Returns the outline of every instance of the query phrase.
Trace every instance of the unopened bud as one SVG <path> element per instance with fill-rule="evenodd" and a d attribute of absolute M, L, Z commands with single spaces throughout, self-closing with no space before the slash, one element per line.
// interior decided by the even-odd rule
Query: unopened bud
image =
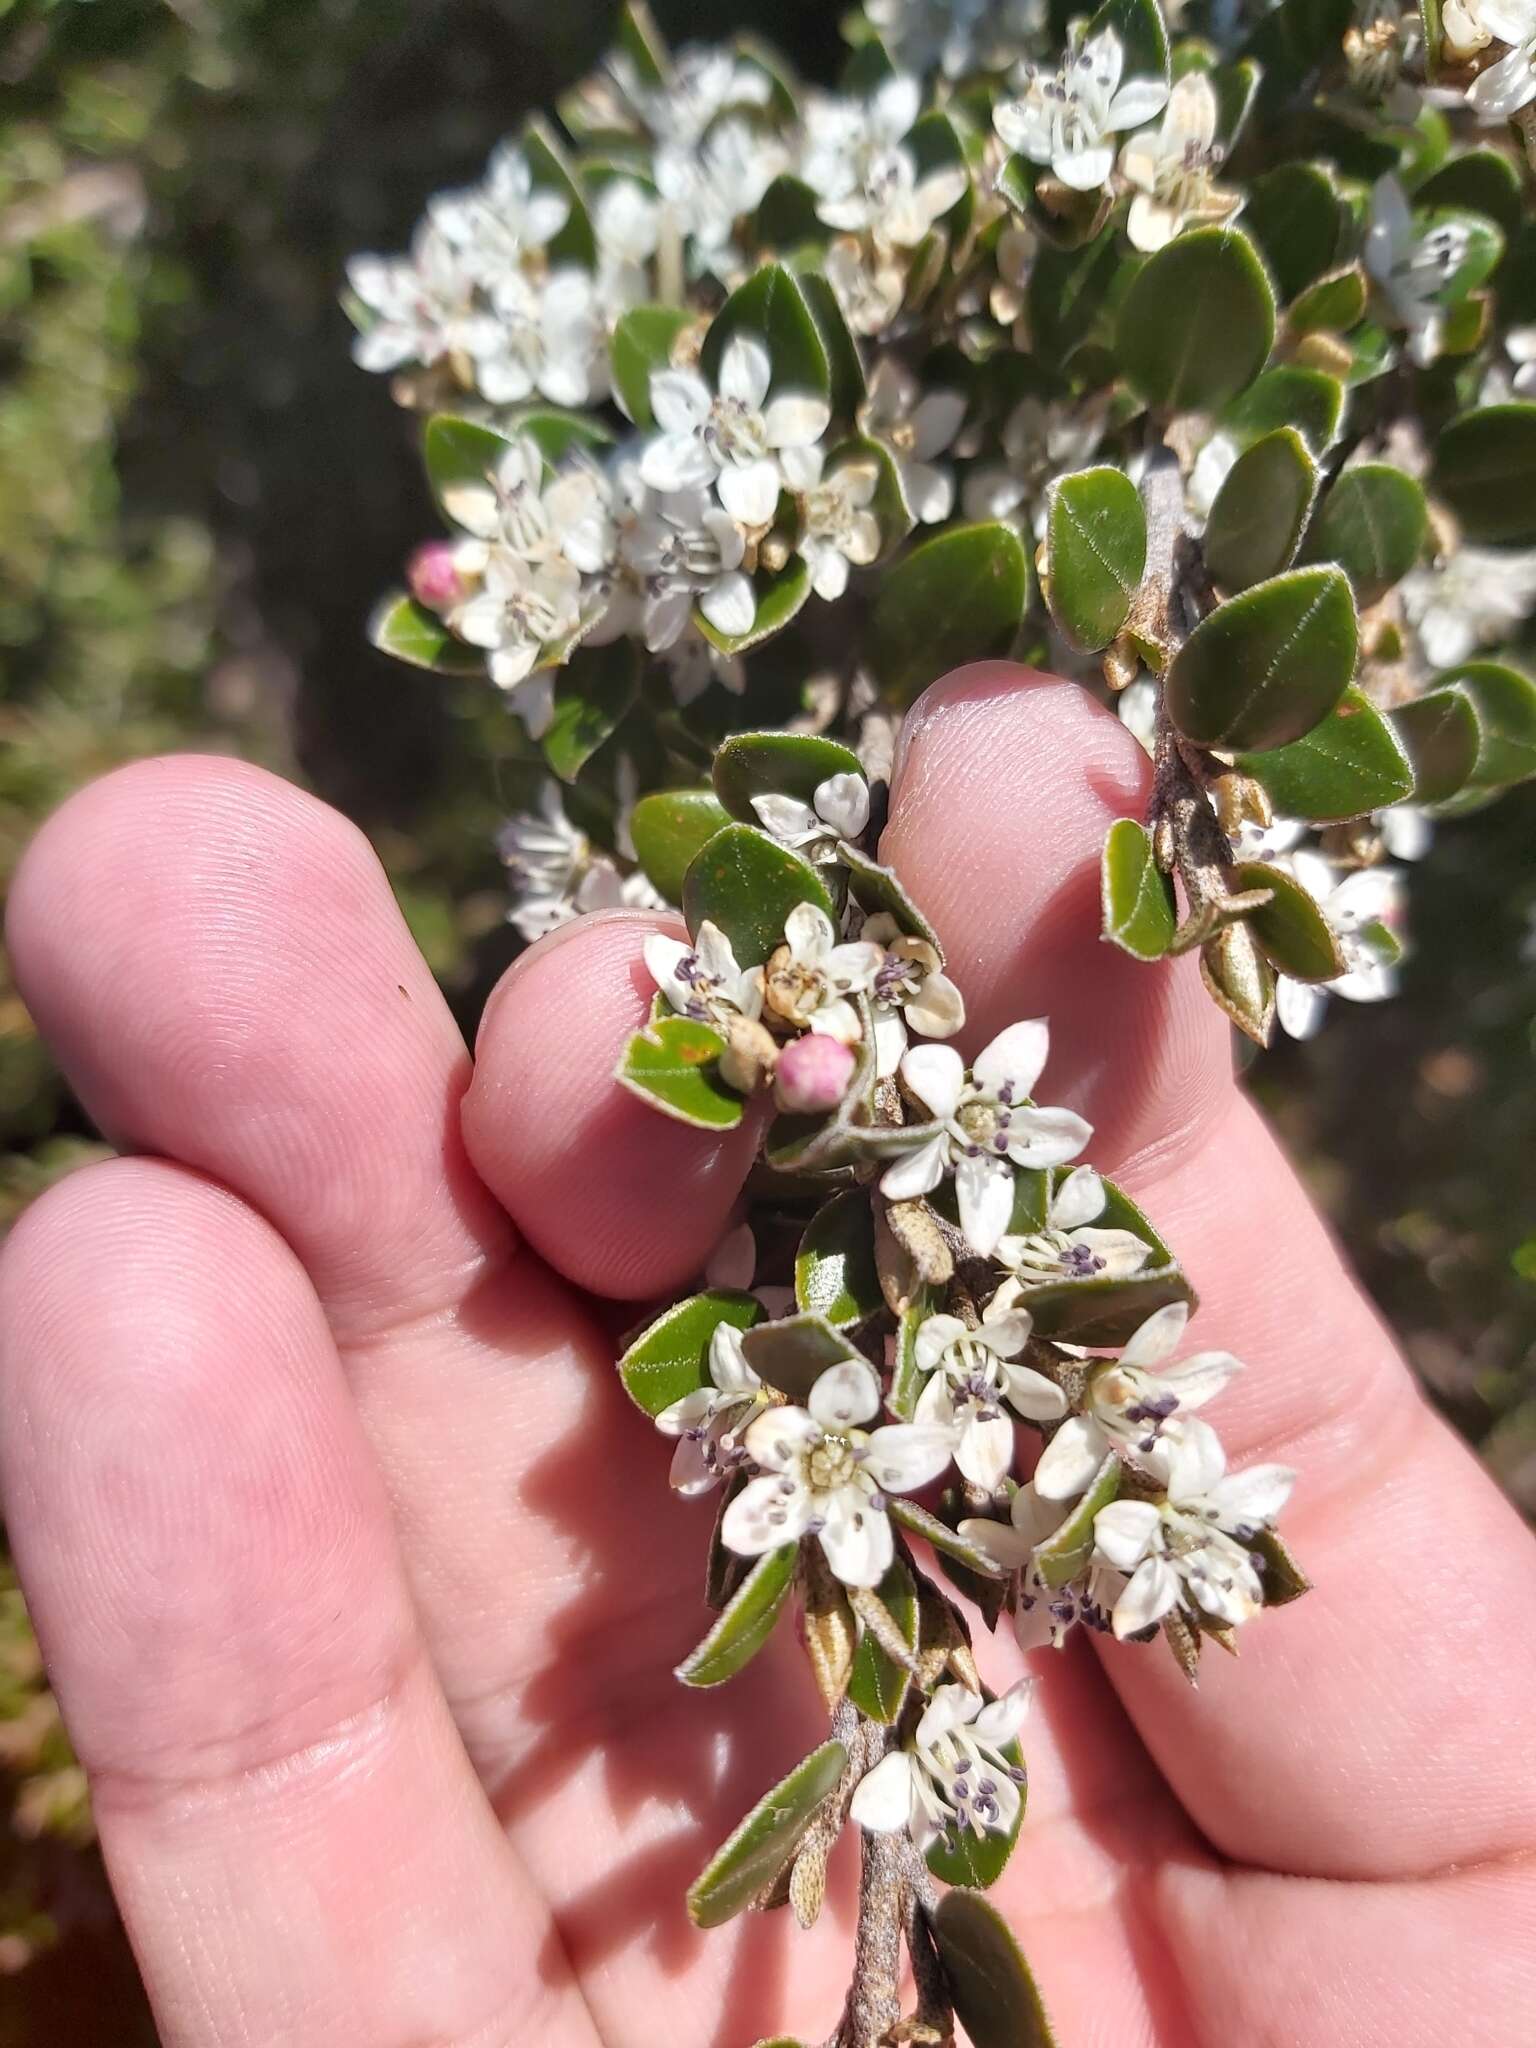
<path fill-rule="evenodd" d="M 464 586 L 455 558 L 453 546 L 444 540 L 424 543 L 411 556 L 407 571 L 407 579 L 412 595 L 423 605 L 435 611 L 446 611 L 464 596 Z"/>
<path fill-rule="evenodd" d="M 776 1076 L 776 1099 L 783 1110 L 797 1114 L 817 1114 L 830 1111 L 840 1103 L 852 1077 L 856 1062 L 854 1050 L 831 1036 L 809 1033 L 789 1042 L 780 1052 Z"/>

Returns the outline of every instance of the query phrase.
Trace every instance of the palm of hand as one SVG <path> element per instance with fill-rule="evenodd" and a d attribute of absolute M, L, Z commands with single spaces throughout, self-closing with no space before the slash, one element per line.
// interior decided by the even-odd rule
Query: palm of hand
<path fill-rule="evenodd" d="M 706 1626 L 698 1592 L 708 1513 L 664 1497 L 665 1450 L 614 1386 L 611 1298 L 645 1298 L 687 1280 L 723 1227 L 751 1146 L 667 1126 L 605 1083 L 640 1006 L 642 918 L 596 919 L 519 962 L 488 1008 L 471 1089 L 452 1025 L 361 839 L 311 800 L 233 764 L 176 760 L 128 770 L 69 805 L 31 854 L 13 896 L 11 935 L 25 992 L 94 1115 L 137 1157 L 74 1176 L 28 1212 L 0 1266 L 0 1479 L 17 1554 L 62 1702 L 93 1783 L 104 1846 L 168 2044 L 734 2045 L 785 2027 L 814 2041 L 834 2022 L 848 1971 L 846 1886 L 807 1936 L 771 1915 L 701 1938 L 686 1926 L 680 1893 L 747 1806 L 823 1733 L 808 1680 L 787 1638 L 735 1689 L 684 1695 L 669 1672 Z M 1107 819 L 1137 807 L 1141 757 L 1115 724 L 1067 688 L 972 670 L 925 699 L 908 741 L 888 843 L 939 926 L 973 1002 L 974 1040 L 1020 1013 L 1052 1015 L 1057 1079 L 1100 1125 L 1091 1153 L 1145 1199 L 1202 1289 L 1205 1334 L 1251 1362 L 1220 1418 L 1236 1459 L 1282 1456 L 1303 1474 L 1287 1531 L 1320 1584 L 1190 1692 L 1162 1654 L 1079 1642 L 1038 1670 L 1025 1833 L 997 1896 L 1033 1961 L 1064 2045 L 1516 2042 L 1532 2014 L 1532 1705 L 1510 1652 L 1536 1625 L 1536 1575 L 1517 1519 L 1422 1407 L 1267 1136 L 1230 1085 L 1224 1031 L 1187 972 L 1140 972 L 1094 943 L 1092 858 Z M 1070 762 L 1020 804 L 993 786 L 993 763 Z M 1024 1663 L 1004 1633 L 979 1645 L 984 1675 L 1002 1687 Z"/>

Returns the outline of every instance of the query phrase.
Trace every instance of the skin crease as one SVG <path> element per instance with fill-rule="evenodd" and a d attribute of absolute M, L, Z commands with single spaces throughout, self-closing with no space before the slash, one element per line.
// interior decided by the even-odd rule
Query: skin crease
<path fill-rule="evenodd" d="M 612 1088 L 612 1061 L 644 1008 L 643 915 L 595 917 L 526 953 L 488 1004 L 473 1069 L 362 836 L 318 803 L 239 763 L 181 758 L 129 767 L 71 800 L 41 833 L 15 882 L 7 932 L 24 995 L 87 1106 L 129 1156 L 72 1176 L 28 1209 L 0 1257 L 0 1491 L 19 1567 L 69 1725 L 91 1776 L 107 1861 L 170 2048 L 483 2048 L 535 2040 L 552 2048 L 730 2048 L 782 2029 L 819 2041 L 837 2017 L 849 1961 L 851 1843 L 820 1926 L 803 1936 L 780 1914 L 693 1934 L 681 1891 L 751 1802 L 818 1738 L 810 1685 L 786 1628 L 744 1678 L 714 1693 L 684 1694 L 669 1673 L 707 1626 L 698 1584 L 710 1508 L 667 1496 L 668 1448 L 618 1393 L 610 1332 L 633 1317 L 580 1291 L 635 1301 L 683 1286 L 727 1223 L 753 1143 L 674 1127 Z M 1065 2048 L 1436 2048 L 1527 2040 L 1536 2008 L 1536 1715 L 1528 1676 L 1536 1593 L 1530 1537 L 1476 1464 L 1429 1413 L 1232 1073 L 1225 1032 L 1186 962 L 1142 969 L 1097 942 L 1095 864 L 1105 825 L 1143 804 L 1146 764 L 1118 723 L 1071 686 L 996 664 L 946 678 L 910 717 L 884 846 L 936 924 L 972 1010 L 966 1051 L 1020 1015 L 1052 1018 L 1047 1095 L 1096 1121 L 1091 1158 L 1126 1184 L 1185 1258 L 1203 1301 L 1190 1346 L 1230 1348 L 1249 1365 L 1214 1413 L 1234 1463 L 1279 1457 L 1302 1475 L 1284 1526 L 1318 1590 L 1253 1627 L 1191 1694 L 1161 1651 L 1084 1641 L 1036 1658 L 1026 1831 L 996 1897 L 1023 1939 Z M 983 1675 L 1002 1688 L 1025 1664 L 1008 1637 L 979 1639 Z"/>

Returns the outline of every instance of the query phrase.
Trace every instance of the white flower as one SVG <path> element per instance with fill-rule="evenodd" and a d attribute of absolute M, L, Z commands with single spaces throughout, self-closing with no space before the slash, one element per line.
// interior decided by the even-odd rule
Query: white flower
<path fill-rule="evenodd" d="M 1232 436 L 1219 431 L 1209 436 L 1201 448 L 1186 481 L 1186 505 L 1194 521 L 1202 530 L 1221 487 L 1241 452 L 1239 444 Z"/>
<path fill-rule="evenodd" d="M 855 1045 L 863 1035 L 858 1010 L 848 997 L 868 991 L 883 958 L 879 947 L 863 942 L 839 943 L 831 920 L 815 904 L 801 903 L 786 918 L 784 944 L 773 953 L 765 970 L 764 1007 L 772 1016 L 785 1023 Z"/>
<path fill-rule="evenodd" d="M 1266 827 L 1252 819 L 1244 818 L 1231 841 L 1236 860 L 1272 862 L 1291 852 L 1304 837 L 1309 829 L 1304 821 L 1276 815 Z"/>
<path fill-rule="evenodd" d="M 1147 677 L 1140 677 L 1118 692 L 1114 707 L 1120 720 L 1149 755 L 1155 754 L 1158 698 L 1156 685 Z"/>
<path fill-rule="evenodd" d="M 826 250 L 822 267 L 852 333 L 861 336 L 878 335 L 891 325 L 900 311 L 907 283 L 906 265 L 878 246 L 869 251 L 854 237 L 839 237 Z"/>
<path fill-rule="evenodd" d="M 582 580 L 574 567 L 561 556 L 531 560 L 501 545 L 490 549 L 480 591 L 454 610 L 448 622 L 462 639 L 488 652 L 491 681 L 508 694 L 532 737 L 541 737 L 552 715 L 553 672 L 547 667 L 535 674 L 546 660 L 546 650 L 577 630 Z"/>
<path fill-rule="evenodd" d="M 894 356 L 882 355 L 869 379 L 867 397 L 859 413 L 859 428 L 891 449 L 911 513 L 922 524 L 945 521 L 953 509 L 955 488 L 953 469 L 934 460 L 949 449 L 962 424 L 967 404 L 964 394 L 946 387 L 924 393 L 917 377 Z"/>
<path fill-rule="evenodd" d="M 1005 1235 L 998 1243 L 995 1256 L 1026 1286 L 1067 1277 L 1122 1277 L 1139 1270 L 1151 1256 L 1151 1248 L 1132 1232 L 1121 1229 L 1097 1229 L 1090 1226 L 1103 1210 L 1107 1199 L 1101 1178 L 1091 1167 L 1081 1166 L 1065 1177 L 1048 1200 L 1045 1229 L 1030 1235 Z"/>
<path fill-rule="evenodd" d="M 1291 1493 L 1295 1473 L 1275 1464 L 1228 1475 L 1224 1452 L 1215 1432 L 1197 1417 L 1168 1426 L 1163 1445 L 1166 1495 L 1163 1501 L 1115 1500 L 1099 1512 L 1094 1525 L 1096 1554 L 1102 1562 L 1130 1575 L 1111 1617 L 1115 1636 L 1123 1638 L 1149 1628 L 1180 1603 L 1197 1609 L 1224 1625 L 1236 1626 L 1250 1618 L 1262 1604 L 1263 1586 L 1247 1546 L 1274 1521 Z"/>
<path fill-rule="evenodd" d="M 913 249 L 965 191 L 967 175 L 963 165 L 949 165 L 920 176 L 915 157 L 903 142 L 920 112 L 922 95 L 919 80 L 908 73 L 890 75 L 866 100 L 812 98 L 805 111 L 806 151 L 799 173 L 817 197 L 817 212 L 827 224 L 839 230 L 870 234 L 881 247 Z"/>
<path fill-rule="evenodd" d="M 664 84 L 653 86 L 640 82 L 622 52 L 612 53 L 608 60 L 628 98 L 639 108 L 652 133 L 664 143 L 697 145 L 719 115 L 731 107 L 766 106 L 772 86 L 763 69 L 741 61 L 731 48 L 690 43 L 674 55 Z"/>
<path fill-rule="evenodd" d="M 521 272 L 511 272 L 492 290 L 496 334 L 493 342 L 478 349 L 474 366 L 475 383 L 484 397 L 495 405 L 515 405 L 537 392 L 558 405 L 577 406 L 605 397 L 608 387 L 607 313 L 591 275 L 576 267 L 563 267 L 544 279 L 531 280 Z"/>
<path fill-rule="evenodd" d="M 1137 190 L 1129 212 L 1126 230 L 1135 248 L 1152 252 L 1165 246 L 1186 223 L 1222 220 L 1233 214 L 1243 202 L 1240 194 L 1218 186 L 1213 175 L 1224 154 L 1215 140 L 1218 110 L 1215 92 L 1204 73 L 1189 72 L 1175 82 L 1168 99 L 1159 133 L 1137 135 L 1122 147 L 1119 170 Z"/>
<path fill-rule="evenodd" d="M 746 685 L 745 665 L 740 656 L 721 652 L 690 621 L 676 640 L 659 652 L 662 666 L 669 674 L 674 700 L 680 708 L 686 708 L 716 682 L 733 695 L 743 695 Z"/>
<path fill-rule="evenodd" d="M 660 432 L 646 444 L 640 459 L 640 476 L 659 492 L 715 487 L 726 510 L 745 528 L 764 528 L 774 517 L 782 481 L 778 457 L 781 451 L 811 446 L 825 431 L 831 416 L 826 401 L 798 392 L 768 397 L 772 374 L 768 351 L 760 341 L 739 334 L 727 344 L 720 363 L 718 391 L 712 392 L 697 370 L 664 369 L 651 373 L 650 400 Z"/>
<path fill-rule="evenodd" d="M 785 451 L 780 463 L 785 482 L 801 497 L 802 533 L 796 549 L 810 568 L 812 588 L 823 600 L 834 601 L 846 592 L 851 567 L 868 567 L 880 553 L 880 524 L 870 508 L 878 488 L 878 471 L 873 461 L 849 460 L 825 476 L 823 452 L 818 446 Z"/>
<path fill-rule="evenodd" d="M 645 295 L 649 264 L 659 245 L 662 206 L 656 195 L 630 176 L 615 176 L 603 184 L 591 206 L 591 218 L 599 256 L 599 270 L 605 299 L 613 307 L 635 303 Z"/>
<path fill-rule="evenodd" d="M 915 1046 L 901 1061 L 901 1081 L 941 1127 L 889 1166 L 880 1185 L 892 1200 L 909 1199 L 932 1192 L 950 1170 L 954 1172 L 962 1232 L 977 1254 L 990 1257 L 1007 1228 L 1012 1214 L 1014 1167 L 1039 1168 L 1064 1164 L 1080 1153 L 1091 1135 L 1091 1126 L 1069 1109 L 1035 1107 L 1029 1098 L 1049 1055 L 1048 1027 L 1044 1019 L 1018 1023 L 1004 1030 L 973 1063 L 968 1080 L 961 1056 L 947 1045 Z"/>
<path fill-rule="evenodd" d="M 847 1585 L 875 1588 L 892 1562 L 895 1550 L 884 1497 L 914 1491 L 938 1477 L 950 1461 L 950 1440 L 944 1433 L 914 1424 L 887 1425 L 868 1433 L 860 1426 L 879 1414 L 880 1388 L 874 1371 L 861 1360 L 846 1360 L 823 1371 L 811 1389 L 806 1409 L 788 1405 L 771 1409 L 752 1423 L 745 1436 L 746 1453 L 762 1470 L 729 1505 L 721 1522 L 721 1541 L 739 1554 L 756 1556 L 810 1534 L 818 1538 L 833 1573 Z"/>
<path fill-rule="evenodd" d="M 923 1037 L 946 1039 L 962 1030 L 965 1020 L 964 999 L 957 985 L 944 973 L 939 952 L 929 941 L 901 931 L 893 914 L 882 912 L 866 918 L 860 937 L 881 947 L 884 957 L 871 986 L 878 1075 L 883 1078 L 896 1073 L 909 1045 L 909 1030 Z"/>
<path fill-rule="evenodd" d="M 955 1463 L 965 1479 L 989 1492 L 996 1491 L 1012 1465 L 1014 1425 L 1004 1406 L 1033 1422 L 1055 1421 L 1066 1413 L 1067 1402 L 1059 1386 L 1046 1375 L 1015 1362 L 1028 1343 L 1032 1322 L 1028 1311 L 1010 1304 L 1000 1292 L 988 1305 L 980 1325 L 972 1330 L 958 1318 L 944 1313 L 927 1317 L 919 1327 L 914 1345 L 916 1367 L 928 1376 L 915 1410 L 915 1420 L 952 1433 Z"/>
<path fill-rule="evenodd" d="M 1415 629 L 1427 662 L 1435 669 L 1455 668 L 1470 658 L 1480 647 L 1497 645 L 1514 631 L 1536 605 L 1536 550 L 1483 549 L 1460 544 L 1439 565 L 1414 567 L 1397 586 L 1406 616 Z"/>
<path fill-rule="evenodd" d="M 1465 62 L 1485 49 L 1493 39 L 1494 31 L 1484 21 L 1482 0 L 1444 0 L 1440 18 L 1443 57 L 1450 62 Z"/>
<path fill-rule="evenodd" d="M 671 1466 L 670 1485 L 681 1494 L 694 1495 L 710 1490 L 747 1458 L 742 1436 L 754 1418 L 770 1403 L 771 1395 L 745 1358 L 740 1328 L 723 1320 L 712 1333 L 709 1351 L 710 1382 L 669 1405 L 654 1418 L 658 1429 L 679 1439 Z"/>
<path fill-rule="evenodd" d="M 1412 862 L 1424 858 L 1434 838 L 1434 821 L 1424 808 L 1410 803 L 1403 803 L 1374 814 L 1372 818 L 1386 852 L 1396 860 Z"/>
<path fill-rule="evenodd" d="M 428 215 L 433 227 L 456 251 L 468 275 L 491 294 L 511 276 L 521 271 L 526 253 L 540 251 L 564 225 L 569 215 L 569 199 L 555 190 L 534 188 L 531 168 L 521 150 L 509 143 L 494 152 L 480 186 L 437 195 L 429 204 Z"/>
<path fill-rule="evenodd" d="M 598 849 L 566 817 L 557 786 L 548 782 L 541 791 L 538 811 L 509 816 L 497 836 L 498 853 L 507 868 L 513 897 L 507 920 L 530 943 L 581 914 L 594 910 L 618 907 L 660 908 L 662 900 L 640 871 L 623 876 L 614 861 Z"/>
<path fill-rule="evenodd" d="M 957 1533 L 987 1554 L 1001 1571 L 1020 1573 L 1013 1623 L 1020 1648 L 1028 1652 L 1049 1645 L 1060 1649 L 1074 1623 L 1080 1620 L 1090 1628 L 1108 1630 L 1110 1613 L 1126 1583 L 1126 1576 L 1092 1559 L 1076 1580 L 1055 1589 L 1047 1584 L 1039 1569 L 1036 1553 L 1075 1509 L 1075 1503 L 1043 1499 L 1032 1481 L 1015 1488 L 1006 1523 L 986 1518 L 961 1520 Z"/>
<path fill-rule="evenodd" d="M 670 216 L 694 244 L 695 269 L 727 273 L 739 260 L 735 239 L 737 224 L 757 207 L 772 181 L 790 165 L 789 151 L 754 120 L 733 114 L 716 122 L 698 144 L 663 146 L 654 158 L 657 186 Z"/>
<path fill-rule="evenodd" d="M 683 637 L 695 606 L 717 631 L 734 636 L 750 631 L 757 611 L 752 581 L 744 569 L 745 541 L 735 518 L 704 488 L 694 486 L 675 490 L 646 492 L 640 508 L 624 526 L 620 544 L 622 561 L 642 580 L 641 624 L 646 647 L 653 652 L 667 648 Z"/>
<path fill-rule="evenodd" d="M 1168 86 L 1158 77 L 1123 79 L 1124 51 L 1116 31 L 1107 28 L 1068 55 L 1054 79 L 1029 66 L 1022 96 L 998 104 L 993 117 L 997 133 L 1006 146 L 1038 163 L 1049 164 L 1056 178 L 1074 190 L 1091 191 L 1103 186 L 1114 165 L 1114 148 L 1107 136 L 1138 127 L 1158 115 L 1168 98 Z"/>
<path fill-rule="evenodd" d="M 1398 935 L 1404 923 L 1406 886 L 1402 870 L 1384 864 L 1357 870 L 1340 878 L 1324 855 L 1303 849 L 1290 856 L 1288 864 L 1297 881 L 1311 894 L 1337 939 L 1347 968 L 1343 975 L 1323 985 L 1298 982 L 1283 974 L 1277 978 L 1276 1013 L 1283 1028 L 1296 1039 L 1308 1039 L 1319 1029 L 1330 993 L 1357 1002 L 1380 1001 L 1394 994 L 1397 984 Z"/>
<path fill-rule="evenodd" d="M 1511 46 L 1508 53 L 1474 79 L 1466 94 L 1482 122 L 1492 125 L 1507 120 L 1536 98 L 1536 0 L 1477 0 L 1478 29 Z"/>
<path fill-rule="evenodd" d="M 1046 510 L 1045 487 L 1058 475 L 1091 459 L 1102 435 L 1103 412 L 1062 401 L 1043 401 L 1031 395 L 1018 402 L 1005 422 L 1001 438 L 1002 463 L 979 464 L 966 479 L 962 493 L 962 507 L 967 520 L 1005 519 L 1019 510 L 1035 510 L 1042 526 Z"/>
<path fill-rule="evenodd" d="M 1044 1499 L 1069 1500 L 1082 1495 L 1111 1451 L 1143 1465 L 1152 1457 L 1171 1418 L 1204 1406 L 1243 1368 L 1237 1359 L 1225 1351 L 1207 1351 L 1170 1364 L 1188 1320 L 1188 1305 L 1177 1301 L 1156 1311 L 1141 1324 L 1117 1359 L 1097 1362 L 1088 1377 L 1084 1411 L 1066 1420 L 1042 1453 L 1033 1481 Z"/>
<path fill-rule="evenodd" d="M 1416 225 L 1403 188 L 1395 176 L 1380 178 L 1372 189 L 1370 222 L 1362 254 L 1367 271 L 1380 289 L 1396 321 L 1407 332 L 1409 355 L 1420 367 L 1434 360 L 1440 351 L 1445 323 L 1444 289 L 1466 257 L 1471 231 L 1460 220 L 1444 221 L 1427 228 Z"/>
<path fill-rule="evenodd" d="M 766 793 L 752 798 L 752 807 L 763 827 L 775 838 L 798 851 L 814 864 L 835 862 L 840 841 L 857 841 L 870 821 L 870 792 L 864 776 L 847 771 L 826 779 L 815 788 L 810 805 L 780 793 Z"/>
<path fill-rule="evenodd" d="M 703 920 L 692 945 L 656 933 L 647 937 L 642 951 L 648 971 L 673 1010 L 698 1021 L 721 1025 L 737 1015 L 752 1019 L 759 1018 L 762 1007 L 762 968 L 741 968 L 727 938 L 713 923 Z"/>
<path fill-rule="evenodd" d="M 956 1846 L 963 1831 L 1011 1833 L 1020 1814 L 1024 1772 L 1002 1753 L 1018 1734 L 1028 1710 L 1033 1681 L 1023 1679 L 990 1705 L 964 1685 L 948 1684 L 937 1687 L 916 1728 L 912 1750 L 893 1750 L 859 1780 L 850 1804 L 850 1818 L 873 1833 L 895 1833 L 907 1828 L 920 1854 L 942 1840 Z"/>
<path fill-rule="evenodd" d="M 416 232 L 409 257 L 387 258 L 369 254 L 357 255 L 346 266 L 350 290 L 373 317 L 353 343 L 354 360 L 366 371 L 388 372 L 409 364 L 430 367 L 449 355 L 472 359 L 497 344 L 497 321 L 475 305 L 474 284 L 453 244 L 433 228 L 425 224 Z"/>

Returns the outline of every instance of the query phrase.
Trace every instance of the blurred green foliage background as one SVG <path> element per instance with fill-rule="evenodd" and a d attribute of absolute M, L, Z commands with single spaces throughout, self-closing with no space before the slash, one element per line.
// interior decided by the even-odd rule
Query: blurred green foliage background
<path fill-rule="evenodd" d="M 604 0 L 550 10 L 511 0 L 0 0 L 0 887 L 38 821 L 76 785 L 123 760 L 170 747 L 235 751 L 297 776 L 358 819 L 373 836 L 420 942 L 467 1023 L 512 950 L 494 847 L 510 731 L 494 705 L 398 667 L 364 644 L 369 606 L 433 522 L 406 419 L 352 363 L 335 293 L 347 253 L 402 247 L 429 192 L 477 174 L 489 149 L 527 108 L 549 103 L 602 47 Z M 1442 832 L 1414 887 L 1415 952 L 1398 1002 L 1365 1010 L 1337 1004 L 1320 1039 L 1265 1056 L 1251 1078 L 1429 1389 L 1525 1509 L 1536 1514 L 1536 1073 L 1536 786 Z M 9 1574 L 0 1592 L 0 2044 L 133 2044 L 154 2038 L 93 1852 L 83 1790 Z M 69 1099 L 0 967 L 0 1228 L 47 1182 L 102 1149 Z M 836 57 L 835 11 L 800 0 L 763 10 L 724 1 L 656 8 L 675 41 L 747 22 L 772 32 L 808 76 L 828 76 Z"/>

